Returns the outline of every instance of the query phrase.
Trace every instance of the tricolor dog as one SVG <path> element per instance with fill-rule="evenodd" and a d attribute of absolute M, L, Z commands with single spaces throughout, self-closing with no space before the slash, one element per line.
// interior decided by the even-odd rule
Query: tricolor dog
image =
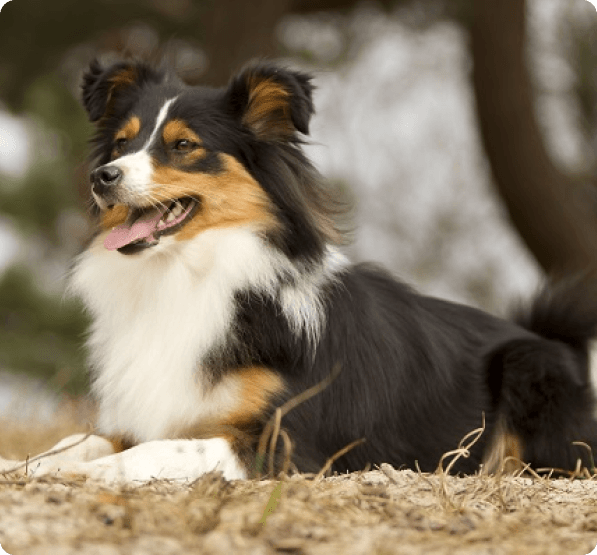
<path fill-rule="evenodd" d="M 275 472 L 284 466 L 315 473 L 348 444 L 364 438 L 332 462 L 332 470 L 344 473 L 383 463 L 433 472 L 444 453 L 456 448 L 463 436 L 485 424 L 485 430 L 467 458 L 459 459 L 453 470 L 469 473 L 481 468 L 497 471 L 508 456 L 539 468 L 574 469 L 578 460 L 590 467 L 590 451 L 574 442 L 597 448 L 597 433 L 589 374 L 588 343 L 596 332 L 597 316 L 579 290 L 572 287 L 543 291 L 515 321 L 506 321 L 472 308 L 421 295 L 373 264 L 351 264 L 338 248 L 343 239 L 336 223 L 338 204 L 302 151 L 313 109 L 311 76 L 271 63 L 252 63 L 233 77 L 226 88 L 189 87 L 166 69 L 129 61 L 108 65 L 93 62 L 83 78 L 82 101 L 95 126 L 89 191 L 97 214 L 97 232 L 74 264 L 70 289 L 83 300 L 93 320 L 88 341 L 93 394 L 99 405 L 98 432 L 69 450 L 28 463 L 28 471 L 35 475 L 63 470 L 106 480 L 190 479 L 215 469 L 230 479 L 248 478 L 268 469 L 259 455 L 260 437 L 280 406 L 321 383 L 323 387 L 283 414 L 273 459 Z M 60 448 L 82 438 L 72 437 L 61 441 Z"/>

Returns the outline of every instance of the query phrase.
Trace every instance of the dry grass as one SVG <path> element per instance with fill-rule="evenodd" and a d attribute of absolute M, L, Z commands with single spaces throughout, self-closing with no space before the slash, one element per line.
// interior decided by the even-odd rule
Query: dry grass
<path fill-rule="evenodd" d="M 266 554 L 284 553 L 327 554 L 496 554 L 587 554 L 597 545 L 597 483 L 589 480 L 538 480 L 510 477 L 479 477 L 457 478 L 395 470 L 385 464 L 378 471 L 314 480 L 301 476 L 275 481 L 227 482 L 213 473 L 190 485 L 180 487 L 160 481 L 143 487 L 114 490 L 82 481 L 37 480 L 0 485 L 0 542 L 10 554 L 143 553 L 175 554 L 185 552 L 212 554 L 231 553 Z"/>
<path fill-rule="evenodd" d="M 226 482 L 217 474 L 210 474 L 191 484 L 180 486 L 161 481 L 139 487 L 113 489 L 81 480 L 68 481 L 52 479 L 0 480 L 0 544 L 10 555 L 31 554 L 177 554 L 186 552 L 204 554 L 353 554 L 357 555 L 424 554 L 559 554 L 586 555 L 597 545 L 597 479 L 558 479 L 512 476 L 477 476 L 454 478 L 441 471 L 431 474 L 395 470 L 387 464 L 373 471 L 326 478 L 298 475 L 277 480 Z M 0 427 L 1 454 L 22 457 L 46 448 L 65 435 L 80 430 L 80 411 L 69 409 L 53 424 L 18 425 L 4 421 Z M 466 456 L 466 445 L 450 456 Z M 453 457 L 443 462 L 446 470 Z"/>

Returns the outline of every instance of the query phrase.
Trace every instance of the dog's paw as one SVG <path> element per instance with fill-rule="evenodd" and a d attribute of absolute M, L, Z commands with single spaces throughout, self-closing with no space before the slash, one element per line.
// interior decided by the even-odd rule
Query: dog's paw
<path fill-rule="evenodd" d="M 108 483 L 134 483 L 147 482 L 157 479 L 180 481 L 193 481 L 205 473 L 219 470 L 227 480 L 243 479 L 247 478 L 247 473 L 230 446 L 229 442 L 220 438 L 211 439 L 181 440 L 162 440 L 143 443 L 123 452 L 85 463 L 85 473 L 89 478 Z"/>
<path fill-rule="evenodd" d="M 16 474 L 25 475 L 25 463 L 22 461 L 6 459 L 0 457 L 0 474 Z"/>
<path fill-rule="evenodd" d="M 192 481 L 204 474 L 213 471 L 220 471 L 227 480 L 243 479 L 247 477 L 246 471 L 231 448 L 229 442 L 221 438 L 189 440 L 160 440 L 143 443 L 122 452 L 114 453 L 113 444 L 105 438 L 79 434 L 63 439 L 50 450 L 27 461 L 11 461 L 0 458 L 0 472 L 14 472 L 31 477 L 37 477 L 49 475 L 62 476 L 82 475 L 90 479 L 112 484 L 143 483 L 158 479 L 178 481 Z"/>
<path fill-rule="evenodd" d="M 73 469 L 76 464 L 113 454 L 114 450 L 113 444 L 108 440 L 100 436 L 85 434 L 74 434 L 63 439 L 49 450 L 41 454 L 31 457 L 25 461 L 19 461 L 0 459 L 0 473 L 12 473 L 34 477 L 60 472 L 63 467 Z"/>

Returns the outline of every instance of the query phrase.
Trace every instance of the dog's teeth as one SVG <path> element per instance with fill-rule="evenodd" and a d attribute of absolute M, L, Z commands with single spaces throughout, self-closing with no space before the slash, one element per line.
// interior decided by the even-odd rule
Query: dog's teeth
<path fill-rule="evenodd" d="M 173 221 L 176 217 L 173 211 L 170 211 L 167 216 L 166 219 L 167 222 Z"/>
<path fill-rule="evenodd" d="M 176 217 L 177 217 L 181 214 L 183 210 L 182 205 L 178 202 L 177 201 L 175 205 L 171 210 L 171 214 L 172 214 Z"/>

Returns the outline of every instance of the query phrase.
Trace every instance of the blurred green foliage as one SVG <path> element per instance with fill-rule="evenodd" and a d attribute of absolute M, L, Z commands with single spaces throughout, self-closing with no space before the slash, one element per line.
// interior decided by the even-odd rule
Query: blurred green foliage
<path fill-rule="evenodd" d="M 41 76 L 57 72 L 66 73 L 69 68 L 61 67 L 65 61 L 65 54 L 83 45 L 92 46 L 106 46 L 123 50 L 128 46 L 120 33 L 122 29 L 133 24 L 142 23 L 158 32 L 160 39 L 167 40 L 173 37 L 190 36 L 195 37 L 200 33 L 199 16 L 204 5 L 208 5 L 214 0 L 170 0 L 166 2 L 158 0 L 12 0 L 3 7 L 0 16 L 0 82 L 2 86 L 2 100 L 12 108 L 20 111 L 26 109 L 24 91 Z"/>
<path fill-rule="evenodd" d="M 0 371 L 25 373 L 42 379 L 53 389 L 75 394 L 85 391 L 87 387 L 83 342 L 87 319 L 77 301 L 63 297 L 64 284 L 57 285 L 56 273 L 67 273 L 69 260 L 82 248 L 85 237 L 72 237 L 72 227 L 65 226 L 65 217 L 78 213 L 80 222 L 86 222 L 85 204 L 88 193 L 86 165 L 87 147 L 92 131 L 78 98 L 80 76 L 86 64 L 100 51 L 120 51 L 133 55 L 154 48 L 157 42 L 180 41 L 186 36 L 191 43 L 200 33 L 199 19 L 201 8 L 210 1 L 173 0 L 167 3 L 156 0 L 11 0 L 0 11 L 0 107 L 25 118 L 31 133 L 31 165 L 21 178 L 0 174 L 0 217 L 6 218 L 23 238 L 23 252 L 19 253 L 16 264 L 0 275 Z"/>
<path fill-rule="evenodd" d="M 51 74 L 40 78 L 33 83 L 23 96 L 23 112 L 36 120 L 39 134 L 32 137 L 33 162 L 23 179 L 9 187 L 0 187 L 0 209 L 4 215 L 10 216 L 26 235 L 41 235 L 56 248 L 61 248 L 56 225 L 61 214 L 66 208 L 82 208 L 74 181 L 77 177 L 74 170 L 81 167 L 85 159 L 88 139 L 91 129 L 78 102 L 55 76 Z"/>
<path fill-rule="evenodd" d="M 22 267 L 12 267 L 0 277 L 0 319 L 1 325 L 0 368 L 4 370 L 10 369 L 26 371 L 29 375 L 46 380 L 51 388 L 73 394 L 79 393 L 87 388 L 87 375 L 82 370 L 84 366 L 84 355 L 82 347 L 83 332 L 88 322 L 78 302 L 71 300 L 62 300 L 60 296 L 49 295 L 38 287 L 30 271 Z"/>

